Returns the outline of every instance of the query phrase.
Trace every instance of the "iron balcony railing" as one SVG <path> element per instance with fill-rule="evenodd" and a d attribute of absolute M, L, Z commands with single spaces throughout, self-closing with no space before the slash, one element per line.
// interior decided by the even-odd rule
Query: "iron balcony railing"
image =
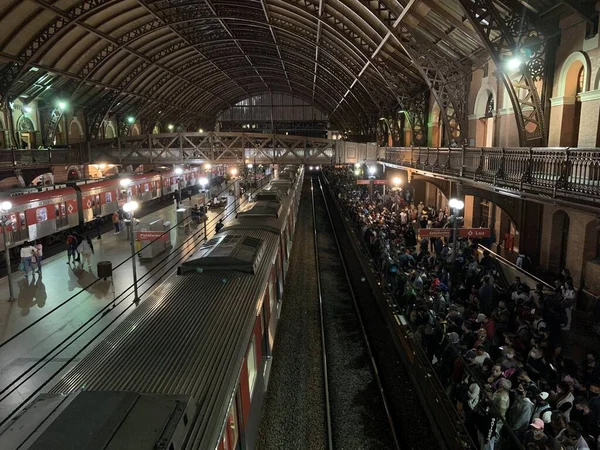
<path fill-rule="evenodd" d="M 36 149 L 32 150 L 24 149 L 16 149 L 0 150 L 0 167 L 12 167 L 17 168 L 35 166 L 40 166 L 56 164 L 80 164 L 85 162 L 82 159 L 82 152 L 77 148 L 75 149 L 52 149 L 48 150 L 42 149 Z"/>
<path fill-rule="evenodd" d="M 552 148 L 548 147 L 532 148 L 494 148 L 459 147 L 455 148 L 394 147 L 386 149 L 386 162 L 419 170 L 470 179 L 470 180 L 491 183 L 495 186 L 547 194 L 554 197 L 574 194 L 591 198 L 600 196 L 600 150 L 595 148 Z"/>

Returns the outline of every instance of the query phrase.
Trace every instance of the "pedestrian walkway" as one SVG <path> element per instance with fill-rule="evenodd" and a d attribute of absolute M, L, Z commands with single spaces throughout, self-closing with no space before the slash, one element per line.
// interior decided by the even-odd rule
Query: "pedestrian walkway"
<path fill-rule="evenodd" d="M 110 279 L 97 281 L 96 264 L 100 261 L 111 261 L 114 268 L 131 256 L 130 247 L 125 230 L 118 234 L 104 233 L 101 240 L 93 239 L 95 253 L 92 257 L 92 269 L 76 264 L 67 265 L 66 245 L 64 251 L 43 261 L 42 275 L 26 278 L 22 271 L 13 275 L 16 302 L 0 301 L 0 342 L 4 342 L 23 330 L 22 334 L 0 348 L 0 421 L 31 395 L 59 369 L 62 373 L 94 346 L 87 347 L 84 353 L 77 355 L 97 334 L 96 342 L 122 321 L 137 305 L 131 303 L 133 298 L 132 281 L 132 265 L 129 260 L 113 271 L 114 291 Z M 170 231 L 172 248 L 149 261 L 136 260 L 139 293 L 142 300 L 167 278 L 175 273 L 178 259 L 191 253 L 203 238 L 204 224 L 192 224 L 186 236 L 178 236 L 176 228 Z M 206 228 L 209 238 L 214 232 L 219 214 L 229 215 L 227 220 L 234 217 L 233 197 L 228 196 L 228 207 L 208 211 Z M 45 356 L 58 346 L 81 326 L 95 316 L 96 323 L 81 337 L 74 336 L 72 344 L 62 353 Z M 139 220 L 146 222 L 161 218 L 176 225 L 176 209 L 174 203 Z M 0 279 L 0 298 L 9 299 L 7 278 Z M 191 201 L 184 199 L 183 207 L 201 203 L 202 194 L 193 197 Z M 74 298 L 49 315 L 43 316 L 76 294 Z M 167 255 L 170 263 L 160 263 Z M 47 359 L 47 364 L 40 369 L 42 362 Z M 28 381 L 18 378 L 32 376 Z M 18 384 L 10 385 L 18 380 Z M 126 296 L 121 295 L 126 290 Z"/>

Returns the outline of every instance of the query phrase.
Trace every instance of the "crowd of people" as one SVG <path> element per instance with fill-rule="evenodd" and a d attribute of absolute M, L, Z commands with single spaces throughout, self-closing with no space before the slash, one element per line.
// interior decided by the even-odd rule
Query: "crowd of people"
<path fill-rule="evenodd" d="M 488 250 L 480 253 L 479 242 L 449 238 L 419 239 L 419 228 L 451 227 L 455 218 L 447 208 L 437 209 L 412 202 L 410 191 L 392 190 L 384 194 L 375 189 L 371 197 L 366 188 L 357 185 L 353 172 L 345 169 L 331 169 L 326 174 L 338 200 L 360 233 L 380 271 L 438 376 L 447 394 L 464 420 L 465 428 L 479 449 L 559 449 L 600 450 L 600 361 L 595 352 L 588 352 L 583 360 L 578 362 L 562 353 L 562 335 L 571 328 L 571 313 L 575 300 L 575 291 L 568 271 L 562 271 L 552 290 L 543 284 L 529 286 L 517 277 L 510 286 L 502 285 L 496 263 Z"/>

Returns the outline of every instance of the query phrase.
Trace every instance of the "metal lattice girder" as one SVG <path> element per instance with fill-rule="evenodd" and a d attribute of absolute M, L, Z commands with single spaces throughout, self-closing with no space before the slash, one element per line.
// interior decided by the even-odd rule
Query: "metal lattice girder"
<path fill-rule="evenodd" d="M 405 112 L 407 118 L 411 129 L 412 142 L 407 144 L 418 146 L 426 145 L 427 139 L 427 134 L 428 104 L 429 94 L 425 91 L 418 95 L 412 98 L 409 106 Z"/>
<path fill-rule="evenodd" d="M 405 43 L 394 34 L 392 40 L 387 36 L 394 21 L 388 24 L 389 14 L 381 10 L 375 15 L 361 2 L 350 0 L 75 0 L 64 2 L 41 0 L 4 0 L 0 5 L 0 23 L 4 33 L 0 38 L 0 69 L 5 76 L 0 76 L 0 89 L 29 98 L 41 97 L 42 103 L 54 100 L 55 90 L 66 78 L 79 83 L 71 97 L 73 110 L 84 109 L 96 131 L 107 115 L 117 116 L 121 134 L 127 129 L 123 120 L 133 109 L 145 128 L 151 127 L 158 118 L 164 123 L 173 122 L 177 128 L 192 130 L 200 124 L 211 124 L 221 110 L 244 98 L 270 91 L 291 94 L 313 103 L 328 115 L 334 126 L 347 132 L 374 134 L 380 112 L 409 108 L 413 97 L 423 91 L 422 71 L 402 49 Z M 474 32 L 462 24 L 461 16 L 451 12 L 457 30 L 434 26 L 440 11 L 429 13 L 420 7 L 434 0 L 382 1 L 398 18 L 406 9 L 410 23 L 425 21 L 415 35 L 419 43 L 422 39 L 437 52 L 466 60 L 480 45 L 472 46 Z M 163 111 L 160 117 L 155 115 L 156 108 Z M 47 86 L 53 88 L 40 95 Z"/>
<path fill-rule="evenodd" d="M 460 63 L 451 60 L 430 43 L 422 39 L 417 39 L 415 31 L 402 23 L 404 15 L 401 11 L 396 11 L 398 5 L 389 1 L 380 0 L 376 1 L 366 0 L 361 0 L 362 4 L 384 24 L 390 32 L 390 35 L 410 58 L 412 63 L 419 71 L 431 90 L 440 108 L 448 141 L 462 142 L 466 135 L 468 123 L 467 118 L 467 87 L 470 76 L 469 70 Z M 413 4 L 414 0 L 408 3 Z"/>
<path fill-rule="evenodd" d="M 538 91 L 538 85 L 543 85 L 545 77 L 546 38 L 540 30 L 533 26 L 525 14 L 518 14 L 513 10 L 502 12 L 498 9 L 492 0 L 460 0 L 471 22 L 490 52 L 493 60 L 501 75 L 513 107 L 518 129 L 520 146 L 547 146 L 547 127 L 545 123 L 544 110 Z M 521 58 L 525 61 L 512 73 L 505 67 L 509 58 Z"/>

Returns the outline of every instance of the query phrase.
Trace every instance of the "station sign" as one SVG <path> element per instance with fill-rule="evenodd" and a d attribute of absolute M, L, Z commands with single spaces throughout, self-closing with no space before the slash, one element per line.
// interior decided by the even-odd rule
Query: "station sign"
<path fill-rule="evenodd" d="M 450 237 L 452 229 L 448 228 L 422 228 L 418 230 L 418 235 L 421 237 L 434 237 L 438 238 L 445 237 Z"/>
<path fill-rule="evenodd" d="M 363 180 L 359 179 L 356 181 L 357 185 L 369 185 L 371 181 L 372 180 Z M 385 185 L 387 184 L 387 180 L 383 180 L 375 179 L 377 180 L 373 180 L 373 184 L 376 185 Z"/>
<path fill-rule="evenodd" d="M 469 238 L 487 238 L 491 236 L 491 228 L 459 228 L 459 236 Z"/>
<path fill-rule="evenodd" d="M 488 228 L 458 228 L 459 237 L 466 238 L 486 238 L 491 236 L 491 230 Z M 422 228 L 418 230 L 418 235 L 421 237 L 434 237 L 438 238 L 445 237 L 450 237 L 452 233 L 453 228 L 436 228 L 424 229 Z"/>
<path fill-rule="evenodd" d="M 170 237 L 169 233 L 165 233 L 160 231 L 136 231 L 136 240 L 141 241 L 153 241 L 157 240 L 162 241 L 169 241 Z"/>

